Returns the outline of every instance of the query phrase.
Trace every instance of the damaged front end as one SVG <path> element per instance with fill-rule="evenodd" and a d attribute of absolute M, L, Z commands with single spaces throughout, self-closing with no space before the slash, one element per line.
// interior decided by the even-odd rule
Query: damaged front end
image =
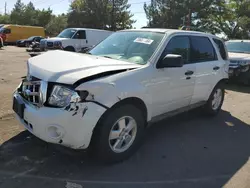
<path fill-rule="evenodd" d="M 250 84 L 250 62 L 248 61 L 238 61 L 232 60 L 230 61 L 229 70 L 229 76 L 231 81 L 237 82 L 245 84 Z"/>
<path fill-rule="evenodd" d="M 61 145 L 75 149 L 84 149 L 88 147 L 91 139 L 93 130 L 100 118 L 107 109 L 104 105 L 95 102 L 93 97 L 88 91 L 77 91 L 72 87 L 68 85 L 52 83 L 48 83 L 32 77 L 29 81 L 25 78 L 21 83 L 14 93 L 13 98 L 13 108 L 16 113 L 16 117 L 27 130 L 39 138 L 47 142 Z"/>

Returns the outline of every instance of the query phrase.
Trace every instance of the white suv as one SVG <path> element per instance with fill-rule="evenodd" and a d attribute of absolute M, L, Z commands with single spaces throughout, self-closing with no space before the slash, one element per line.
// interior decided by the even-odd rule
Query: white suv
<path fill-rule="evenodd" d="M 202 106 L 208 114 L 215 115 L 220 111 L 224 98 L 223 82 L 228 78 L 228 56 L 223 43 L 220 39 L 213 35 L 202 33 L 177 30 L 159 29 L 141 29 L 139 30 L 127 30 L 114 33 L 94 48 L 87 54 L 80 54 L 62 51 L 52 51 L 28 60 L 28 74 L 18 87 L 14 94 L 13 108 L 20 122 L 33 134 L 46 142 L 58 144 L 75 149 L 84 149 L 90 147 L 95 154 L 103 160 L 112 162 L 123 160 L 131 155 L 138 147 L 147 126 L 151 123 L 172 115 L 194 108 Z"/>

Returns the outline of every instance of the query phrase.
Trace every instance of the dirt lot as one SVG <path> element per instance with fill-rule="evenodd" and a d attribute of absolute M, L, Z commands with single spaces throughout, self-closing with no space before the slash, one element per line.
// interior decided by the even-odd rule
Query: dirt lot
<path fill-rule="evenodd" d="M 32 136 L 20 126 L 14 118 L 11 108 L 11 94 L 20 81 L 22 76 L 26 75 L 26 62 L 29 56 L 23 48 L 7 47 L 0 51 L 0 164 L 0 187 L 6 188 L 23 187 L 29 188 L 40 187 L 66 188 L 119 187 L 125 188 L 134 187 L 138 188 L 143 187 L 172 187 L 209 188 L 213 187 L 250 188 L 250 88 L 243 87 L 229 86 L 227 92 L 222 112 L 216 118 L 206 118 L 200 115 L 197 110 L 158 123 L 149 129 L 145 143 L 136 155 L 122 163 L 110 166 L 101 165 L 90 159 L 86 153 L 73 152 L 70 156 L 69 152 L 53 145 L 48 145 Z"/>

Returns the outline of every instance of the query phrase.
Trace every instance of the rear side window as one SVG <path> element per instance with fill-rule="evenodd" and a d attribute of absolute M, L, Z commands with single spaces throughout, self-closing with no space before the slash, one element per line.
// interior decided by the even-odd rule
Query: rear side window
<path fill-rule="evenodd" d="M 161 57 L 161 59 L 165 57 L 168 54 L 172 54 L 181 55 L 183 58 L 185 64 L 189 62 L 190 46 L 190 41 L 188 36 L 175 36 L 177 37 L 173 37 L 168 43 Z"/>
<path fill-rule="evenodd" d="M 205 37 L 192 36 L 190 37 L 191 39 L 192 48 L 191 53 L 191 59 L 192 63 L 201 62 L 217 60 L 217 59 L 214 48 L 209 38 Z"/>
<path fill-rule="evenodd" d="M 217 39 L 213 39 L 213 40 L 216 44 L 219 50 L 220 54 L 222 58 L 222 59 L 227 60 L 227 56 L 226 52 L 225 47 L 222 41 Z"/>

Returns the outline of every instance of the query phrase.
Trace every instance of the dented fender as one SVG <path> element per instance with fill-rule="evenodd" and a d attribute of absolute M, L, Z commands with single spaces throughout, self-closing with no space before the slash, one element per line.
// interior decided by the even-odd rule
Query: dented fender
<path fill-rule="evenodd" d="M 147 120 L 150 121 L 152 116 L 152 114 L 150 106 L 152 102 L 152 100 L 150 96 L 142 85 L 138 85 L 130 84 L 125 86 L 125 85 L 112 82 L 108 82 L 90 81 L 92 82 L 88 82 L 80 84 L 76 89 L 78 91 L 89 91 L 89 95 L 86 100 L 90 100 L 95 101 L 110 108 L 116 104 L 117 103 L 123 100 L 131 97 L 141 99 L 144 103 L 147 109 Z"/>

